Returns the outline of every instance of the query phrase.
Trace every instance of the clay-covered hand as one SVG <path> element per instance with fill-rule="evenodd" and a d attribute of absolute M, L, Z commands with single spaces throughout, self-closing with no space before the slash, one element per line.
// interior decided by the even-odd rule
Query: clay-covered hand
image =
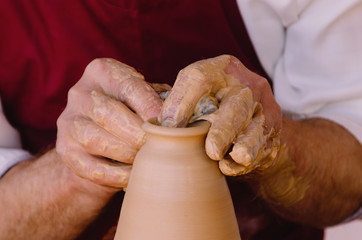
<path fill-rule="evenodd" d="M 188 66 L 179 72 L 175 83 L 169 95 L 165 101 L 158 119 L 163 126 L 174 127 L 184 127 L 191 121 L 203 119 L 211 122 L 211 126 L 206 139 L 206 151 L 210 158 L 219 161 L 219 167 L 224 174 L 234 176 L 246 174 L 257 169 L 267 168 L 274 160 L 279 148 L 279 133 L 281 129 L 282 118 L 280 109 L 274 98 L 270 87 L 266 79 L 250 71 L 235 57 L 228 55 L 223 55 L 214 58 L 198 61 Z"/>
<path fill-rule="evenodd" d="M 145 81 L 143 76 L 132 68 L 113 59 L 96 59 L 89 64 L 80 80 L 70 90 L 68 94 L 68 102 L 66 108 L 57 121 L 58 131 L 56 150 L 68 167 L 77 175 L 100 185 L 121 189 L 127 185 L 132 164 L 136 153 L 145 141 L 145 134 L 141 128 L 142 123 L 147 119 L 157 116 L 160 112 L 162 100 L 153 88 Z"/>

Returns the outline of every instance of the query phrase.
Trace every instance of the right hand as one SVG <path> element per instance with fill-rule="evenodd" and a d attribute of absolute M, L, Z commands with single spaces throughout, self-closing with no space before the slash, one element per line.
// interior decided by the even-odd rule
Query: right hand
<path fill-rule="evenodd" d="M 89 64 L 80 80 L 69 90 L 67 106 L 57 121 L 58 131 L 56 150 L 66 165 L 78 176 L 100 185 L 116 189 L 124 189 L 127 185 L 133 160 L 138 150 L 143 144 L 145 140 L 145 134 L 141 128 L 143 122 L 159 114 L 162 105 L 162 101 L 159 96 L 145 80 L 143 76 L 130 67 L 112 59 L 96 59 Z"/>
<path fill-rule="evenodd" d="M 219 161 L 220 170 L 226 175 L 233 176 L 244 175 L 257 170 L 264 170 L 273 164 L 280 147 L 279 136 L 282 125 L 282 115 L 279 106 L 274 98 L 270 87 L 266 79 L 249 70 L 236 58 L 230 55 L 222 55 L 214 58 L 204 59 L 191 64 L 180 71 L 169 95 L 163 104 L 159 120 L 163 126 L 172 127 L 185 127 L 196 115 L 196 120 L 208 120 L 211 124 L 205 143 L 205 151 L 211 159 Z M 210 109 L 215 111 L 210 113 Z M 213 105 L 218 107 L 209 107 Z"/>

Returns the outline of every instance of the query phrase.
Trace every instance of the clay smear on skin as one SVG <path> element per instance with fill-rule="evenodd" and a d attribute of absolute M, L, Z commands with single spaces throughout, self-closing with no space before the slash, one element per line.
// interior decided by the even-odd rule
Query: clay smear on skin
<path fill-rule="evenodd" d="M 175 85 L 180 91 L 171 93 L 174 103 L 165 101 L 164 108 L 169 110 L 159 117 L 163 126 L 174 127 L 184 127 L 189 119 L 181 119 L 185 116 L 200 115 L 200 109 L 207 109 L 209 106 L 190 106 L 184 103 L 212 104 L 212 101 L 201 101 L 201 99 L 216 98 L 221 103 L 217 111 L 191 120 L 204 119 L 213 123 L 208 134 L 206 149 L 210 157 L 215 160 L 219 160 L 220 169 L 225 175 L 234 176 L 246 174 L 257 169 L 262 171 L 262 181 L 261 194 L 276 204 L 288 206 L 302 199 L 308 187 L 308 183 L 301 178 L 293 175 L 295 164 L 287 155 L 286 151 L 282 152 L 278 160 L 274 161 L 280 147 L 279 135 L 271 139 L 274 133 L 274 129 L 264 136 L 264 124 L 265 120 L 260 103 L 254 103 L 252 91 L 243 85 L 233 75 L 226 74 L 224 70 L 230 62 L 230 56 L 226 55 L 194 63 L 179 72 Z M 234 159 L 223 158 L 229 147 L 234 147 L 229 155 Z M 226 114 L 231 122 L 220 122 Z M 238 88 L 242 90 L 238 92 L 232 92 Z M 268 141 L 272 142 L 269 147 Z"/>
<path fill-rule="evenodd" d="M 120 160 L 131 163 L 136 153 L 136 149 L 135 149 L 127 143 L 121 140 L 115 136 L 111 134 L 107 136 L 103 135 L 108 133 L 103 130 L 95 124 L 85 119 L 80 118 L 75 120 L 74 124 L 76 137 L 79 143 L 83 145 L 87 149 L 95 149 L 98 151 L 90 151 L 91 154 L 97 155 L 103 153 L 108 157 L 116 160 Z"/>
<path fill-rule="evenodd" d="M 225 175 L 237 175 L 244 174 L 253 170 L 261 164 L 261 158 L 266 156 L 272 151 L 266 148 L 266 142 L 268 137 L 263 135 L 263 130 L 264 118 L 256 120 L 253 119 L 256 111 L 261 112 L 260 104 L 254 102 L 252 91 L 248 88 L 240 83 L 233 75 L 225 73 L 225 69 L 230 63 L 231 56 L 225 55 L 214 58 L 193 63 L 179 72 L 175 85 L 179 91 L 175 92 L 171 92 L 170 96 L 174 102 L 165 101 L 164 107 L 166 111 L 162 117 L 162 125 L 170 127 L 180 126 L 184 126 L 187 119 L 181 119 L 185 116 L 189 116 L 193 113 L 192 121 L 200 119 L 208 120 L 212 124 L 207 137 L 206 146 L 206 150 L 211 159 L 217 160 L 221 160 L 221 169 Z M 237 163 L 223 159 L 226 153 L 233 142 L 236 138 L 235 148 L 244 149 L 243 155 L 232 153 L 234 159 Z M 246 137 L 242 138 L 237 136 L 245 136 L 245 129 L 249 126 L 248 130 L 249 138 Z M 211 113 L 203 109 L 219 109 Z M 191 104 L 197 102 L 197 106 L 188 106 Z M 222 120 L 226 118 L 231 120 L 227 122 Z M 258 163 L 252 166 L 251 161 Z M 208 105 L 217 105 L 212 108 Z M 219 101 L 221 106 L 217 106 Z M 248 163 L 244 160 L 247 159 Z"/>
<path fill-rule="evenodd" d="M 298 177 L 294 176 L 294 171 L 296 168 L 294 161 L 289 156 L 287 147 L 283 145 L 280 150 L 279 155 L 274 165 L 273 165 L 266 169 L 262 177 L 260 190 L 260 194 L 271 202 L 276 205 L 290 206 L 304 198 L 306 192 L 310 185 L 310 181 L 306 178 Z"/>
<path fill-rule="evenodd" d="M 162 100 L 155 92 L 152 87 L 145 82 L 143 75 L 139 73 L 133 68 L 119 62 L 113 60 L 109 60 L 109 64 L 111 69 L 111 75 L 114 81 L 118 81 L 117 84 L 119 86 L 123 86 L 121 88 L 117 87 L 117 93 L 113 96 L 118 96 L 120 101 L 124 102 L 127 106 L 131 108 L 145 121 L 154 116 L 150 116 L 150 114 L 156 113 L 160 112 L 162 104 Z M 153 103 L 159 103 L 149 106 L 145 106 L 143 103 L 146 101 Z"/>
<path fill-rule="evenodd" d="M 91 95 L 94 105 L 93 112 L 93 116 L 95 121 L 102 126 L 109 132 L 114 134 L 119 133 L 117 137 L 122 139 L 126 141 L 130 141 L 130 144 L 135 145 L 138 149 L 142 146 L 145 140 L 145 134 L 141 128 L 142 121 L 133 113 L 129 111 L 127 107 L 116 101 L 109 101 L 109 97 L 107 97 L 95 91 L 92 91 Z M 117 111 L 117 115 L 113 114 Z M 116 117 L 121 116 L 123 117 Z"/>
<path fill-rule="evenodd" d="M 171 92 L 170 96 L 174 102 L 171 102 L 166 100 L 163 107 L 166 111 L 162 113 L 159 119 L 163 126 L 172 127 L 185 127 L 190 119 L 182 119 L 186 116 L 191 116 L 196 106 L 191 106 L 188 104 L 196 104 L 202 97 L 211 93 L 216 93 L 219 89 L 227 86 L 227 80 L 226 75 L 223 70 L 226 67 L 230 60 L 230 56 L 223 56 L 217 58 L 206 60 L 192 64 L 180 71 L 174 85 L 179 91 L 175 92 Z"/>

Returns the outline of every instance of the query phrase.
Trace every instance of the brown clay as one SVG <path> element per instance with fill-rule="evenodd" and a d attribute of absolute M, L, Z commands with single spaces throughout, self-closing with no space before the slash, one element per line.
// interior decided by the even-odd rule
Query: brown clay
<path fill-rule="evenodd" d="M 153 123 L 147 122 L 142 126 L 147 135 L 146 143 L 137 154 L 125 196 L 115 238 L 117 240 L 228 240 L 241 240 L 232 202 L 225 178 L 218 168 L 218 163 L 209 159 L 205 152 L 205 138 L 210 124 L 205 121 L 195 123 L 196 126 L 184 128 L 169 128 L 156 125 L 153 119 Z"/>

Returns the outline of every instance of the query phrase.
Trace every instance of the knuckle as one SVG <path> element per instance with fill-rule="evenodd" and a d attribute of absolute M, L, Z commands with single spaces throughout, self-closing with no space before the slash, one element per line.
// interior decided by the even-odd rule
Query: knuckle
<path fill-rule="evenodd" d="M 257 77 L 259 78 L 255 79 L 254 83 L 254 87 L 259 90 L 262 91 L 266 91 L 264 90 L 270 89 L 270 85 L 268 81 L 263 77 Z"/>
<path fill-rule="evenodd" d="M 127 187 L 130 176 L 130 174 L 132 166 L 129 166 L 125 167 L 123 174 L 120 177 L 119 183 L 120 182 L 119 186 L 122 187 Z"/>
<path fill-rule="evenodd" d="M 231 60 L 229 61 L 232 62 L 236 64 L 238 66 L 243 65 L 241 61 L 236 57 L 232 55 L 223 55 L 221 56 L 227 57 Z"/>
<path fill-rule="evenodd" d="M 68 105 L 71 104 L 73 104 L 73 100 L 74 102 L 78 102 L 82 95 L 82 92 L 80 88 L 75 86 L 71 88 L 68 92 Z"/>
<path fill-rule="evenodd" d="M 79 152 L 73 150 L 65 149 L 67 150 L 63 152 L 63 155 L 61 155 L 66 166 L 73 171 L 76 175 L 81 176 L 87 178 L 88 171 L 89 167 L 86 163 L 83 156 L 80 155 Z"/>
<path fill-rule="evenodd" d="M 65 124 L 64 113 L 62 113 L 57 120 L 56 123 L 58 131 L 61 129 L 63 129 L 63 127 Z"/>
<path fill-rule="evenodd" d="M 105 70 L 107 60 L 108 61 L 110 61 L 110 59 L 106 58 L 97 58 L 93 60 L 87 65 L 87 66 L 85 70 L 85 74 L 94 74 L 94 72 L 97 72 Z"/>
<path fill-rule="evenodd" d="M 65 148 L 64 143 L 61 139 L 57 139 L 55 150 L 57 154 L 63 158 L 64 156 L 65 150 L 64 150 Z"/>
<path fill-rule="evenodd" d="M 68 121 L 65 118 L 61 117 L 57 119 L 57 145 L 62 145 L 67 146 L 65 145 L 71 144 L 66 139 L 70 137 L 69 135 L 71 131 L 69 131 Z"/>
<path fill-rule="evenodd" d="M 78 117 L 74 119 L 74 129 L 73 134 L 77 142 L 87 149 L 88 149 L 91 144 L 91 141 L 98 139 L 98 133 L 95 126 L 91 124 L 90 123 L 90 122 L 82 118 Z"/>
<path fill-rule="evenodd" d="M 69 168 L 72 162 L 71 159 L 71 152 L 68 147 L 66 141 L 60 140 L 58 141 L 57 142 L 56 147 L 55 149 L 56 153 L 60 156 L 64 163 L 65 163 Z"/>

